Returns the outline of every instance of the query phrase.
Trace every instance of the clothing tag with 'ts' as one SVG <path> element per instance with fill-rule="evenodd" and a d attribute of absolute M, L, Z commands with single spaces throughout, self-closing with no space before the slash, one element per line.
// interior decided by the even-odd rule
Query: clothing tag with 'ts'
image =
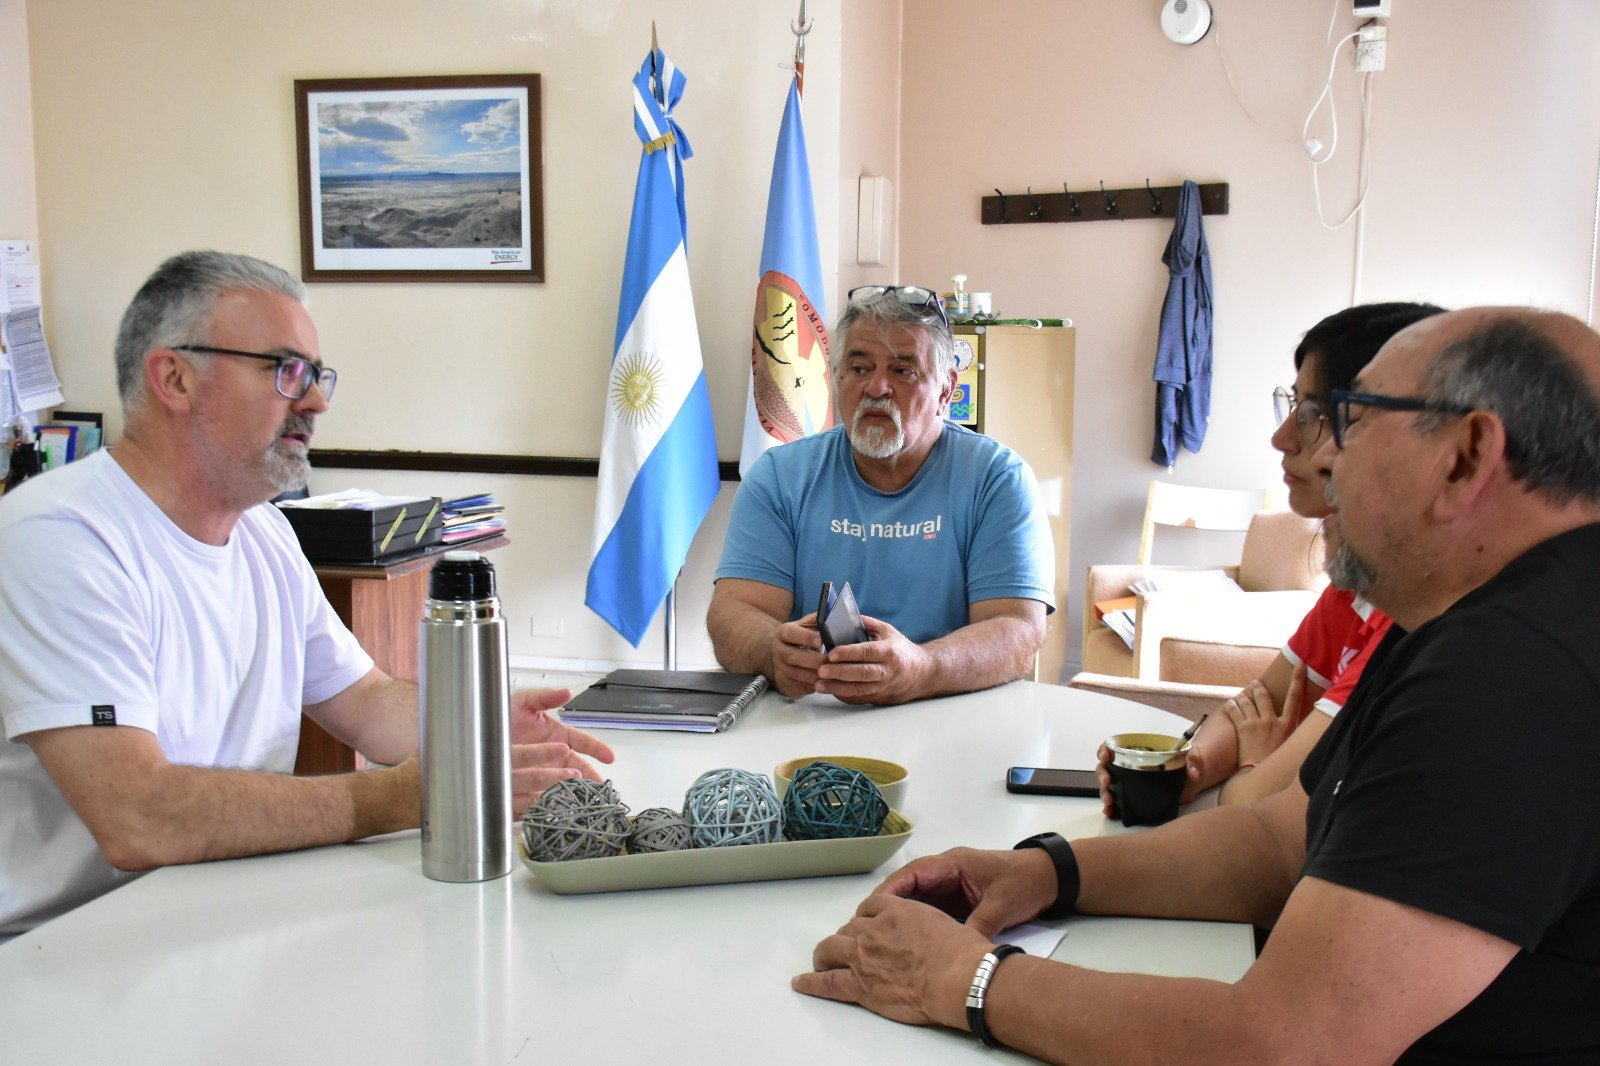
<path fill-rule="evenodd" d="M 91 724 L 95 726 L 117 726 L 116 714 L 114 705 L 92 705 L 91 710 Z"/>

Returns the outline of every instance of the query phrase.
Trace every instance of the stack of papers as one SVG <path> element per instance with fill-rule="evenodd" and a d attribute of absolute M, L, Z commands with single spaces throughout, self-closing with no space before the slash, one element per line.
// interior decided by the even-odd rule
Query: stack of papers
<path fill-rule="evenodd" d="M 453 544 L 476 540 L 503 533 L 506 528 L 503 505 L 497 505 L 491 492 L 477 495 L 461 497 L 444 501 L 442 515 L 444 531 L 441 538 L 444 543 Z"/>

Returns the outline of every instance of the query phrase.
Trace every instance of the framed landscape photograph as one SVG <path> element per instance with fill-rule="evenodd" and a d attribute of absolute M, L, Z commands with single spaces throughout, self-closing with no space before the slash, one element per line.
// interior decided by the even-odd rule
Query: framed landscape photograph
<path fill-rule="evenodd" d="M 303 279 L 310 281 L 544 281 L 540 79 L 537 73 L 395 78 L 295 80 Z"/>

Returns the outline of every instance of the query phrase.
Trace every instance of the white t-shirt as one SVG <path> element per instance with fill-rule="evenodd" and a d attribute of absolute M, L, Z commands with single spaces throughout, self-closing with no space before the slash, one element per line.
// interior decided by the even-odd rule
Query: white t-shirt
<path fill-rule="evenodd" d="M 296 755 L 302 706 L 330 699 L 371 671 L 373 663 L 330 607 L 285 518 L 269 504 L 244 513 L 225 546 L 206 545 L 185 534 L 104 451 L 30 481 L 0 498 L 0 715 L 8 743 L 0 743 L 0 934 L 20 932 L 103 893 L 131 876 L 113 869 L 22 737 L 43 728 L 112 725 L 150 730 L 171 763 L 291 772 Z"/>

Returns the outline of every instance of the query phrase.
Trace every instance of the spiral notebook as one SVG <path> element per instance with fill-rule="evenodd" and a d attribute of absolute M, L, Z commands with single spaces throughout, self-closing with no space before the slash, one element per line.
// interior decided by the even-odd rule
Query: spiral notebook
<path fill-rule="evenodd" d="M 564 722 L 586 727 L 705 732 L 721 732 L 736 723 L 769 686 L 764 676 L 706 671 L 682 671 L 623 669 L 611 672 L 575 696 L 559 713 Z"/>

